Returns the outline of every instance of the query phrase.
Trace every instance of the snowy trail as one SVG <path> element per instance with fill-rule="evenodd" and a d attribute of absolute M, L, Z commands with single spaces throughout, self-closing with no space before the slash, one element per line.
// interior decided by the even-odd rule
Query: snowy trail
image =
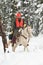
<path fill-rule="evenodd" d="M 43 54 L 40 50 L 40 52 L 32 52 L 26 53 L 28 52 L 17 53 L 13 54 L 15 53 L 11 53 L 7 54 L 5 59 L 3 60 L 5 61 L 0 64 L 3 65 L 24 65 L 22 64 L 27 65 L 43 65 Z"/>
<path fill-rule="evenodd" d="M 30 43 L 29 50 L 29 52 L 25 51 L 24 53 L 23 51 L 23 47 L 17 47 L 16 52 L 15 53 L 11 51 L 9 52 L 11 53 L 8 53 L 4 54 L 3 51 L 1 37 L 0 39 L 0 43 L 1 41 L 0 46 L 0 65 L 43 65 L 43 36 L 39 36 L 37 37 L 32 37 L 29 43 Z"/>

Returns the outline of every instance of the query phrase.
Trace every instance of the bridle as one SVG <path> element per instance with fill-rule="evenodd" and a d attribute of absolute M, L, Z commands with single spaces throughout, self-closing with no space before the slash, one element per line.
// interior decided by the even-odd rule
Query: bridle
<path fill-rule="evenodd" d="M 26 39 L 28 38 L 22 34 L 20 35 Z M 28 29 L 27 27 L 27 30 L 26 30 L 29 35 Z M 22 30 L 21 29 L 21 31 L 22 31 Z"/>
<path fill-rule="evenodd" d="M 20 36 L 25 37 L 23 38 L 27 39 L 27 37 L 23 35 Z"/>

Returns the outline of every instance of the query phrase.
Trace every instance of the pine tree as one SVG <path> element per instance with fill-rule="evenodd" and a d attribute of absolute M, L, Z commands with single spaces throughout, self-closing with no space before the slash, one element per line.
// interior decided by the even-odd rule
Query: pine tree
<path fill-rule="evenodd" d="M 28 25 L 31 25 L 32 26 L 33 32 L 34 35 L 37 36 L 39 34 L 39 32 L 41 32 L 42 28 L 43 28 L 43 25 L 42 24 L 43 23 L 43 8 L 42 8 L 42 11 L 38 13 L 37 13 L 37 10 L 39 10 L 39 8 L 41 8 L 41 7 L 38 7 L 38 5 L 40 5 L 40 0 L 0 0 L 0 13 L 2 17 L 4 28 L 5 31 L 10 31 L 10 29 L 13 29 L 14 21 L 15 21 L 15 15 L 17 12 L 21 12 L 22 15 L 22 17 L 24 20 L 25 23 L 27 23 L 28 20 Z M 42 23 L 41 22 L 42 22 Z M 42 27 L 41 27 L 42 26 Z"/>

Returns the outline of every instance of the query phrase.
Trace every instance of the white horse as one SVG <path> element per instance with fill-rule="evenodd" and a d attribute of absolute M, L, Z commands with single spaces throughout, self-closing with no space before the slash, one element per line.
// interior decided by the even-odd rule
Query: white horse
<path fill-rule="evenodd" d="M 30 39 L 32 35 L 32 30 L 30 26 L 28 26 L 23 29 L 22 28 L 20 29 L 19 30 L 20 33 L 21 31 L 20 36 L 17 37 L 16 42 L 15 44 L 14 42 L 14 47 L 13 45 L 12 49 L 14 52 L 17 46 L 22 44 L 24 47 L 24 52 L 26 48 L 28 52 L 28 48 L 29 44 L 28 44 Z"/>

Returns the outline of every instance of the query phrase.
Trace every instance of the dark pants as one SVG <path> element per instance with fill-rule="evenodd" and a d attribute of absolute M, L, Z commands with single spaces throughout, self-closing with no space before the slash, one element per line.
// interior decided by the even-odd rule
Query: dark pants
<path fill-rule="evenodd" d="M 16 42 L 16 38 L 17 37 L 13 36 L 12 41 L 12 45 L 13 47 Z"/>

